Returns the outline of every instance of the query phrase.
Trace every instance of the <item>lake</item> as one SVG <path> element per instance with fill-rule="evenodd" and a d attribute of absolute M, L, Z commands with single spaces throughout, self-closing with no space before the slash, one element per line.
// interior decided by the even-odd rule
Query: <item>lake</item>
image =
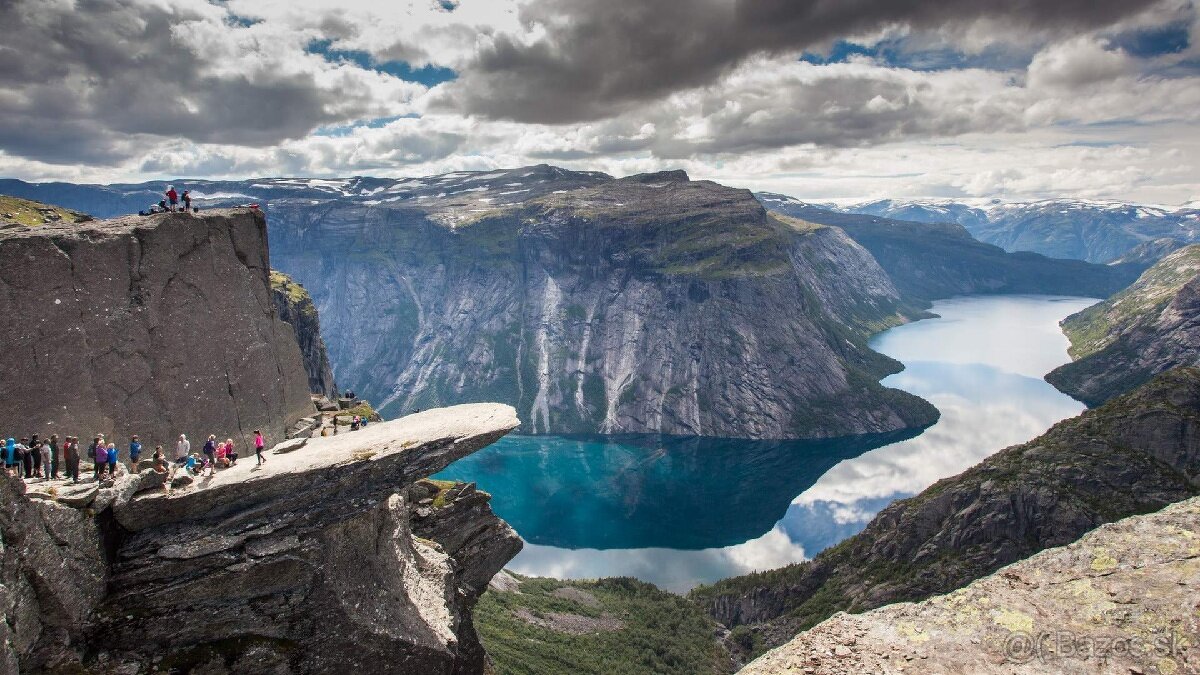
<path fill-rule="evenodd" d="M 730 576 L 804 560 L 862 529 L 877 512 L 891 502 L 916 493 L 941 478 L 957 474 L 1000 449 L 1034 438 L 1059 420 L 1078 414 L 1085 407 L 1046 384 L 1041 376 L 1068 361 L 1067 340 L 1058 327 L 1059 320 L 1096 302 L 1091 299 L 1050 296 L 971 296 L 938 301 L 931 310 L 940 317 L 893 328 L 874 337 L 871 347 L 904 363 L 905 370 L 882 381 L 931 401 L 941 412 L 940 420 L 922 433 L 891 434 L 818 441 L 771 441 L 653 436 L 511 436 L 451 466 L 437 477 L 473 481 L 493 495 L 492 508 L 519 532 L 527 546 L 507 567 L 522 574 L 563 578 L 633 576 L 677 592 Z"/>

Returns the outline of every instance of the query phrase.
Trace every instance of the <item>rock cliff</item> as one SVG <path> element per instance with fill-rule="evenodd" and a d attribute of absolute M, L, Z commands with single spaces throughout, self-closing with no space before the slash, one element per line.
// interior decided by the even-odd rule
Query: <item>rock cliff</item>
<path fill-rule="evenodd" d="M 272 271 L 270 277 L 273 304 L 281 320 L 292 326 L 300 348 L 308 378 L 310 391 L 335 400 L 338 396 L 338 392 L 321 332 L 318 313 L 310 295 L 303 287 L 282 272 Z"/>
<path fill-rule="evenodd" d="M 693 591 L 692 597 L 705 605 L 716 619 L 729 627 L 751 623 L 759 646 L 775 646 L 840 610 L 859 612 L 897 601 L 918 600 L 959 587 L 1043 549 L 1068 543 L 1100 524 L 1149 511 L 1200 494 L 1200 369 L 1178 369 L 1166 372 L 1135 391 L 1057 425 L 1037 439 L 1001 451 L 960 475 L 942 480 L 913 498 L 896 502 L 879 513 L 861 533 L 799 565 L 731 579 Z"/>
<path fill-rule="evenodd" d="M 821 675 L 904 672 L 1039 675 L 1043 673 L 1192 673 L 1200 671 L 1200 617 L 1195 610 L 1200 604 L 1200 499 L 1190 499 L 1149 515 L 1134 516 L 1098 528 L 1075 543 L 1047 550 L 951 593 L 913 604 L 900 603 L 857 615 L 839 614 L 749 664 L 741 673 L 752 675 L 794 672 Z"/>
<path fill-rule="evenodd" d="M 1200 364 L 1200 245 L 1193 245 L 1171 253 L 1145 272 L 1128 288 L 1105 301 L 1067 318 L 1061 326 L 1073 344 L 1069 351 L 1075 361 L 1057 368 L 1046 376 L 1046 380 L 1062 391 L 1091 405 L 1096 405 L 1115 395 L 1126 392 L 1166 369 Z"/>
<path fill-rule="evenodd" d="M 527 433 L 640 432 L 758 438 L 817 437 L 889 431 L 928 425 L 937 412 L 918 398 L 879 386 L 877 380 L 901 366 L 865 346 L 869 331 L 902 321 L 902 298 L 870 255 L 837 229 L 769 215 L 748 193 L 671 172 L 619 179 L 539 167 L 490 174 L 459 174 L 375 187 L 370 200 L 277 200 L 269 207 L 276 266 L 306 285 L 321 309 L 327 344 L 342 384 L 376 401 L 383 414 L 470 400 L 508 401 L 521 409 Z"/>
<path fill-rule="evenodd" d="M 193 214 L 177 213 L 74 224 L 63 222 L 0 231 L 0 308 L 6 327 L 0 337 L 0 368 L 8 384 L 17 385 L 0 408 L 0 427 L 14 433 L 74 433 L 83 438 L 99 432 L 122 440 L 136 432 L 148 446 L 172 441 L 180 432 L 199 439 L 211 433 L 240 439 L 246 448 L 256 427 L 274 439 L 284 438 L 285 429 L 311 411 L 306 375 L 291 329 L 274 314 L 268 282 L 269 260 L 264 216 L 248 209 Z"/>
<path fill-rule="evenodd" d="M 48 665 L 100 673 L 166 671 L 217 673 L 480 673 L 486 659 L 471 623 L 470 610 L 492 576 L 521 548 L 520 538 L 487 508 L 487 496 L 466 485 L 454 485 L 441 494 L 423 478 L 504 435 L 519 424 L 510 406 L 478 404 L 426 412 L 333 437 L 291 441 L 276 448 L 259 468 L 251 455 L 230 468 L 167 491 L 153 470 L 118 477 L 114 484 L 69 500 L 84 512 L 12 493 L 15 481 L 5 479 L 4 543 L 0 608 L 7 613 L 2 626 L 16 635 L 3 656 L 26 672 Z M 81 563 L 59 566 L 50 555 Z"/>

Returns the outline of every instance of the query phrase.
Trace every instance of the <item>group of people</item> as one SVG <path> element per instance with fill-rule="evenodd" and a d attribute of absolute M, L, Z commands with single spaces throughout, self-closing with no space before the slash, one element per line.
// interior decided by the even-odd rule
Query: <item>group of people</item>
<path fill-rule="evenodd" d="M 106 442 L 104 435 L 96 435 L 85 452 L 81 454 L 78 437 L 68 436 L 60 442 L 57 433 L 44 440 L 37 434 L 18 439 L 9 436 L 4 443 L 4 466 L 7 475 L 30 479 L 55 480 L 59 478 L 60 463 L 64 466 L 64 479 L 79 483 L 81 460 L 85 457 L 94 461 L 94 476 L 96 481 L 115 478 L 121 458 L 121 453 L 114 442 Z M 190 443 L 182 433 L 177 443 L 174 463 L 176 470 L 182 468 L 192 475 L 214 475 L 216 469 L 234 466 L 239 458 L 232 438 L 219 443 L 214 435 L 210 435 L 200 453 L 192 453 Z M 126 457 L 133 472 L 138 471 L 142 453 L 142 445 L 137 434 L 130 438 Z M 157 445 L 152 457 L 152 468 L 158 473 L 167 473 L 170 468 L 162 445 Z M 263 455 L 265 440 L 260 430 L 254 430 L 255 453 L 259 467 L 266 461 Z"/>
<path fill-rule="evenodd" d="M 163 199 L 159 201 L 157 205 L 152 205 L 146 210 L 139 212 L 139 215 L 148 215 L 158 213 L 174 212 L 178 211 L 187 212 L 198 212 L 199 208 L 193 209 L 192 204 L 192 199 L 189 190 L 184 190 L 181 195 L 173 186 L 169 186 L 163 195 Z M 180 204 L 181 199 L 183 204 L 181 209 Z"/>

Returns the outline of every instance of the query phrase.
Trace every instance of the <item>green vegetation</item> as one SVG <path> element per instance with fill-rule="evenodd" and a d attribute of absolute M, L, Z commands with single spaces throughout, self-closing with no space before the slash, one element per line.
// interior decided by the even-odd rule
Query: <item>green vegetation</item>
<path fill-rule="evenodd" d="M 92 220 L 91 216 L 76 211 L 16 197 L 0 195 L 0 223 L 13 223 L 29 227 L 35 227 L 54 222 L 80 223 Z"/>
<path fill-rule="evenodd" d="M 1098 353 L 1113 344 L 1125 329 L 1143 318 L 1156 316 L 1166 304 L 1170 302 L 1184 285 L 1200 274 L 1200 245 L 1192 245 L 1172 253 L 1147 270 L 1129 287 L 1105 301 L 1073 315 L 1063 322 L 1063 330 L 1072 343 L 1068 353 L 1076 360 Z"/>
<path fill-rule="evenodd" d="M 306 289 L 287 275 L 275 270 L 271 270 L 269 278 L 272 290 L 282 293 L 286 296 L 290 305 L 305 315 L 316 316 L 316 307 L 312 300 L 311 296 Z"/>
<path fill-rule="evenodd" d="M 716 636 L 716 625 L 699 607 L 681 597 L 633 579 L 620 578 L 580 581 L 520 577 L 520 592 L 487 591 L 475 609 L 474 622 L 499 675 L 619 674 L 677 674 L 726 673 L 733 670 L 728 653 Z"/>

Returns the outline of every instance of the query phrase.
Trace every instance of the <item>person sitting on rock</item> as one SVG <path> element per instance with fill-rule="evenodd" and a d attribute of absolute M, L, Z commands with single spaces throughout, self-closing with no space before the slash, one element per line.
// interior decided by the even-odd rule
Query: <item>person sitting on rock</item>
<path fill-rule="evenodd" d="M 227 455 L 226 445 L 223 441 L 217 444 L 215 455 L 216 463 L 216 467 L 225 468 L 230 465 Z"/>
<path fill-rule="evenodd" d="M 185 458 L 184 466 L 189 475 L 195 475 L 197 467 L 200 464 L 199 453 L 192 453 Z"/>
<path fill-rule="evenodd" d="M 235 449 L 234 443 L 231 438 L 227 438 L 225 442 L 226 448 L 226 455 L 229 460 L 230 466 L 236 465 L 238 455 Z"/>
<path fill-rule="evenodd" d="M 350 429 L 351 431 L 355 431 L 359 429 L 360 423 L 360 418 L 358 415 L 354 415 L 351 420 Z"/>
<path fill-rule="evenodd" d="M 153 467 L 154 472 L 162 474 L 167 472 L 167 465 L 165 456 L 162 445 L 157 445 L 152 457 Z"/>

